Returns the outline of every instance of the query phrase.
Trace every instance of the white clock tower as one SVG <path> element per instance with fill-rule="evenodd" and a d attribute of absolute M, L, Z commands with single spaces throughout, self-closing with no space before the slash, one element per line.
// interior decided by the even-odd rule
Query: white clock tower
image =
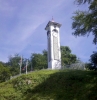
<path fill-rule="evenodd" d="M 47 29 L 47 38 L 48 52 L 48 68 L 51 69 L 61 69 L 61 58 L 60 43 L 60 33 L 59 35 L 60 31 L 59 29 L 61 26 L 62 25 L 58 23 L 53 21 L 49 21 L 45 29 L 46 31 Z"/>

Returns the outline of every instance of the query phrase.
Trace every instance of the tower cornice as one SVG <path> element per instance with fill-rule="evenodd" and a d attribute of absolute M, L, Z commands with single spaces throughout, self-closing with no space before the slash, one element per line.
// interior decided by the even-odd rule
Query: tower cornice
<path fill-rule="evenodd" d="M 49 21 L 45 28 L 45 30 L 48 30 L 48 27 L 52 25 L 57 26 L 60 28 L 61 26 L 62 25 L 58 23 L 53 21 Z"/>

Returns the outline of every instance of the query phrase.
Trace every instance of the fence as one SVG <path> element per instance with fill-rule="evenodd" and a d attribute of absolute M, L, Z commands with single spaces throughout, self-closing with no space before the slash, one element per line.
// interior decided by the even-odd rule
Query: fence
<path fill-rule="evenodd" d="M 62 69 L 76 69 L 81 70 L 85 70 L 85 64 L 82 62 L 78 62 L 80 63 L 76 63 L 69 65 L 62 66 Z"/>

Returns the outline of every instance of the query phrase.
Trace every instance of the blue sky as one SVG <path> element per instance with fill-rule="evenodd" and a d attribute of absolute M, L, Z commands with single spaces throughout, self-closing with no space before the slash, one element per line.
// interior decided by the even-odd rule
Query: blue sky
<path fill-rule="evenodd" d="M 7 62 L 10 55 L 14 56 L 14 54 L 19 53 L 21 56 L 22 54 L 24 58 L 30 58 L 32 52 L 33 53 L 40 53 L 43 51 L 41 50 L 47 49 L 47 39 L 46 32 L 44 29 L 48 22 L 48 21 L 52 19 L 52 15 L 53 17 L 55 22 L 62 24 L 62 26 L 60 29 L 60 39 L 61 45 L 65 46 L 69 46 L 72 51 L 72 53 L 77 55 L 77 57 L 79 57 L 81 61 L 86 62 L 88 61 L 92 52 L 96 50 L 96 46 L 93 44 L 92 39 L 93 41 L 93 36 L 91 35 L 88 37 L 77 37 L 77 38 L 72 35 L 73 30 L 72 29 L 72 21 L 71 17 L 74 15 L 73 12 L 79 9 L 80 10 L 86 10 L 87 8 L 87 4 L 79 6 L 74 4 L 74 0 L 0 0 L 0 61 Z"/>

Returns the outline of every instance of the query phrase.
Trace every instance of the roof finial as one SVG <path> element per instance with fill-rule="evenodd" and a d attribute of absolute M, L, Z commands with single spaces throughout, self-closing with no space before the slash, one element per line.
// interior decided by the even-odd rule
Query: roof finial
<path fill-rule="evenodd" d="M 53 15 L 52 17 L 52 22 L 54 22 Z"/>

